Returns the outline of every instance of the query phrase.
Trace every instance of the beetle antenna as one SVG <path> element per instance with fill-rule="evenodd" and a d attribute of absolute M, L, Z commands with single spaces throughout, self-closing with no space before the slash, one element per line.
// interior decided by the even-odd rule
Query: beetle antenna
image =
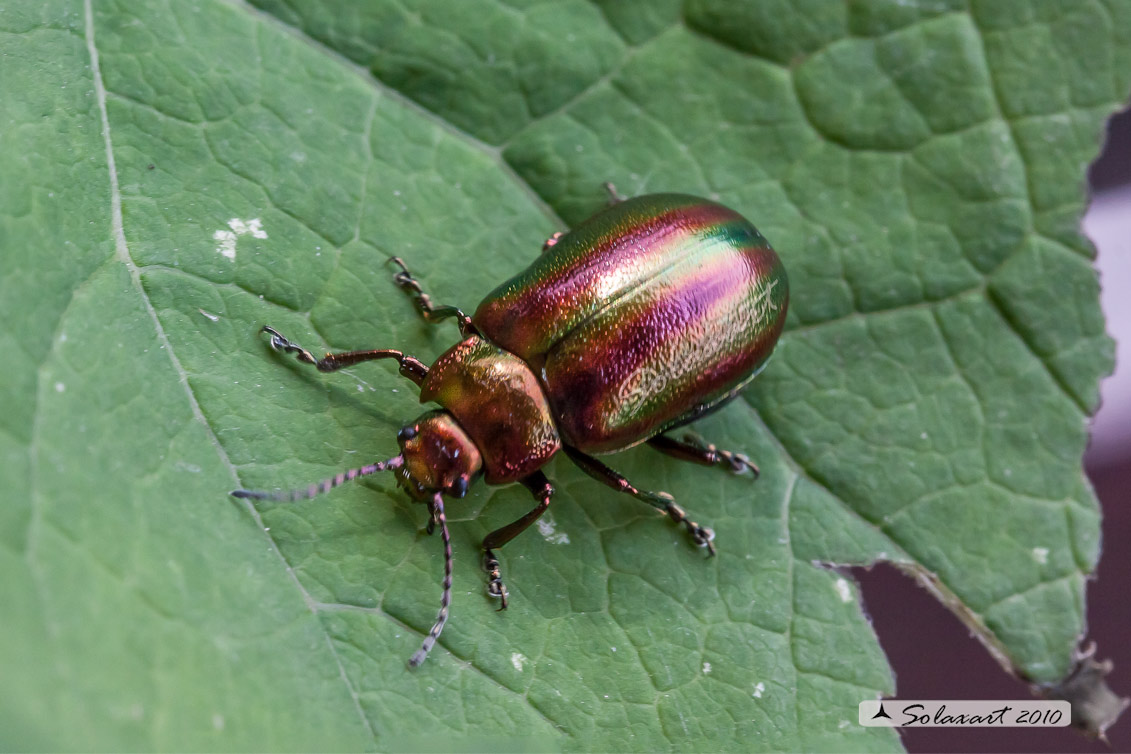
<path fill-rule="evenodd" d="M 431 504 L 433 519 L 439 523 L 444 546 L 445 570 L 441 603 L 441 607 L 434 624 L 425 638 L 420 649 L 408 660 L 409 667 L 417 667 L 424 661 L 439 637 L 448 619 L 449 609 L 451 598 L 452 574 L 452 553 L 449 532 L 447 527 L 443 504 L 442 493 L 436 492 Z"/>
<path fill-rule="evenodd" d="M 267 500 L 281 502 L 290 502 L 312 498 L 319 494 L 324 493 L 346 482 L 386 470 L 394 470 L 400 468 L 403 464 L 403 456 L 397 455 L 392 459 L 353 469 L 340 473 L 335 476 L 310 485 L 305 488 L 296 489 L 285 492 L 276 492 L 256 491 L 239 489 L 229 493 L 234 497 Z"/>

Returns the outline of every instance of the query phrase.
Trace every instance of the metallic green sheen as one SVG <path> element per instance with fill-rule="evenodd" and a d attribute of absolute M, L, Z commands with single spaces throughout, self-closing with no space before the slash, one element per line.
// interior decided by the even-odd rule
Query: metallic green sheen
<path fill-rule="evenodd" d="M 549 404 L 536 376 L 522 360 L 477 336 L 471 336 L 450 349 L 433 364 L 421 386 L 421 403 L 433 401 L 446 408 L 480 450 L 487 483 L 498 484 L 516 481 L 532 473 L 549 461 L 561 446 Z"/>
<path fill-rule="evenodd" d="M 586 452 L 603 453 L 623 449 L 700 416 L 734 396 L 762 367 L 780 336 L 788 304 L 788 281 L 780 259 L 757 230 L 739 214 L 719 204 L 691 196 L 666 194 L 637 197 L 612 205 L 564 235 L 526 270 L 497 288 L 480 305 L 472 319 L 484 337 L 527 362 L 537 375 L 550 402 L 563 442 Z"/>

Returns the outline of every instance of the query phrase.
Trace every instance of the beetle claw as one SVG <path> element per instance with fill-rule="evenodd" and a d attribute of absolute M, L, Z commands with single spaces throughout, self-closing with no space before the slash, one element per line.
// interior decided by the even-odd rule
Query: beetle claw
<path fill-rule="evenodd" d="M 753 478 L 756 479 L 760 476 L 760 470 L 745 454 L 738 453 L 730 455 L 729 459 L 732 471 L 737 474 L 742 473 L 748 470 L 752 473 Z"/>
<path fill-rule="evenodd" d="M 687 518 L 686 513 L 674 500 L 671 496 L 661 492 L 662 493 L 653 493 L 656 497 L 662 496 L 668 500 L 666 511 L 674 522 L 681 524 L 685 527 L 696 546 L 707 548 L 710 556 L 714 556 L 716 552 L 713 542 L 716 535 L 712 528 L 703 526 Z"/>
<path fill-rule="evenodd" d="M 697 546 L 707 548 L 710 556 L 716 555 L 716 550 L 713 544 L 713 541 L 716 535 L 713 529 L 709 527 L 705 527 L 688 522 L 693 525 L 689 527 L 691 535 Z"/>
<path fill-rule="evenodd" d="M 543 244 L 542 249 L 543 253 L 547 251 L 557 244 L 563 234 L 563 233 L 559 231 L 550 236 Z"/>
<path fill-rule="evenodd" d="M 272 327 L 265 325 L 260 332 L 264 332 L 270 334 L 269 345 L 275 352 L 294 353 L 299 361 L 314 365 L 318 365 L 318 360 L 307 350 L 292 342 Z"/>
<path fill-rule="evenodd" d="M 507 610 L 509 594 L 501 578 L 499 569 L 500 565 L 492 550 L 488 549 L 484 551 L 483 566 L 489 577 L 489 581 L 486 587 L 486 591 L 489 597 L 500 600 L 501 604 L 498 611 Z"/>

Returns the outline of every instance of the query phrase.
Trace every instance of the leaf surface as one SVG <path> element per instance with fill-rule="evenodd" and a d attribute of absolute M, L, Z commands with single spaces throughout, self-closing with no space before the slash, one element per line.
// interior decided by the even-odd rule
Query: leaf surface
<path fill-rule="evenodd" d="M 1068 673 L 1099 545 L 1099 511 L 1079 465 L 1099 380 L 1112 366 L 1088 244 L 1078 232 L 1084 166 L 1096 152 L 1101 125 L 1129 88 L 1131 8 L 1126 2 L 1003 3 L 463 2 L 67 2 L 9 4 L 0 18 L 5 54 L 0 126 L 0 344 L 4 349 L 0 601 L 7 615 L 0 650 L 0 746 L 11 749 L 294 749 L 641 750 L 898 750 L 893 733 L 856 725 L 856 704 L 895 687 L 850 577 L 826 566 L 894 561 L 929 583 L 1015 673 L 1048 684 Z M 501 551 L 513 606 L 497 614 L 483 596 L 477 543 L 532 506 L 525 489 L 479 487 L 449 506 L 456 560 L 453 618 L 425 666 L 404 668 L 437 611 L 443 549 L 420 531 L 427 516 L 380 476 L 304 503 L 243 505 L 226 497 L 231 488 L 293 488 L 396 453 L 395 431 L 420 411 L 412 385 L 383 363 L 326 376 L 269 352 L 256 330 L 267 322 L 313 351 L 396 347 L 430 362 L 457 339 L 453 325 L 426 326 L 392 283 L 388 256 L 402 256 L 436 301 L 467 308 L 537 255 L 541 241 L 599 208 L 605 179 L 627 194 L 677 190 L 715 198 L 747 215 L 782 254 L 792 280 L 789 324 L 770 366 L 735 403 L 696 426 L 713 443 L 750 454 L 763 470 L 757 483 L 633 450 L 606 459 L 641 487 L 667 490 L 718 533 L 719 557 L 708 560 L 653 511 L 597 485 L 560 458 L 548 468 L 559 492 L 545 520 Z"/>

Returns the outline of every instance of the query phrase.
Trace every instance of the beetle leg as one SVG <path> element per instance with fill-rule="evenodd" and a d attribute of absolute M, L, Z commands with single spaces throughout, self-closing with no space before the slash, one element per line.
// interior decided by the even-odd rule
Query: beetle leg
<path fill-rule="evenodd" d="M 718 466 L 738 474 L 750 469 L 755 479 L 759 476 L 759 468 L 743 454 L 718 449 L 715 445 L 703 442 L 700 438 L 689 434 L 679 440 L 665 435 L 658 435 L 648 440 L 648 444 L 663 453 L 681 460 L 689 461 L 708 466 Z"/>
<path fill-rule="evenodd" d="M 602 185 L 608 195 L 607 206 L 613 206 L 622 202 L 626 199 L 618 193 L 614 183 L 606 181 Z"/>
<path fill-rule="evenodd" d="M 336 353 L 328 353 L 321 359 L 316 359 L 311 352 L 290 341 L 270 326 L 264 326 L 261 331 L 271 334 L 269 344 L 273 350 L 294 353 L 299 361 L 313 365 L 321 372 L 331 372 L 366 361 L 389 358 L 398 360 L 401 374 L 420 386 L 428 373 L 428 368 L 419 360 L 400 351 L 388 349 L 382 349 Z"/>
<path fill-rule="evenodd" d="M 470 317 L 457 307 L 449 306 L 434 306 L 418 281 L 411 275 L 403 261 L 397 257 L 391 257 L 389 261 L 401 269 L 394 276 L 394 283 L 409 295 L 421 316 L 429 323 L 435 323 L 447 318 L 456 317 L 462 337 L 479 334 Z"/>
<path fill-rule="evenodd" d="M 544 243 L 542 247 L 542 252 L 546 252 L 558 243 L 564 232 L 558 231 L 551 235 Z"/>
<path fill-rule="evenodd" d="M 501 600 L 500 610 L 508 608 L 508 593 L 501 578 L 499 568 L 500 564 L 492 550 L 502 547 L 527 528 L 548 509 L 554 492 L 553 486 L 540 470 L 520 480 L 539 501 L 537 506 L 517 520 L 488 534 L 483 541 L 484 555 L 483 564 L 489 578 L 487 589 L 489 595 Z"/>
<path fill-rule="evenodd" d="M 713 542 L 716 533 L 710 528 L 703 526 L 687 518 L 686 513 L 668 493 L 643 491 L 633 486 L 625 477 L 596 459 L 568 445 L 563 445 L 564 450 L 571 460 L 587 474 L 617 491 L 623 492 L 664 512 L 675 522 L 684 526 L 697 546 L 707 548 L 710 555 L 715 555 L 716 551 Z"/>

